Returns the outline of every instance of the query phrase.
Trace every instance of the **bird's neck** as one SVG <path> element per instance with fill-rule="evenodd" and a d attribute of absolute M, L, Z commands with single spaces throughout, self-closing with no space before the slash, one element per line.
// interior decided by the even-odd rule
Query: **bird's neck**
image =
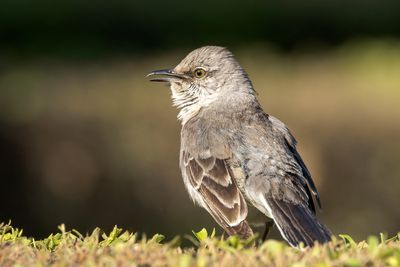
<path fill-rule="evenodd" d="M 249 111 L 256 110 L 260 107 L 253 90 L 251 93 L 243 92 L 231 92 L 228 94 L 219 96 L 214 99 L 210 98 L 205 101 L 201 101 L 197 100 L 185 106 L 181 107 L 177 117 L 181 122 L 182 125 L 185 125 L 191 119 L 201 115 L 206 117 L 212 120 L 216 116 L 220 118 L 233 119 L 239 115 L 248 114 Z"/>
<path fill-rule="evenodd" d="M 182 126 L 183 125 L 188 121 L 197 115 L 200 111 L 202 107 L 197 103 L 181 108 L 180 110 L 177 117 L 181 122 Z"/>

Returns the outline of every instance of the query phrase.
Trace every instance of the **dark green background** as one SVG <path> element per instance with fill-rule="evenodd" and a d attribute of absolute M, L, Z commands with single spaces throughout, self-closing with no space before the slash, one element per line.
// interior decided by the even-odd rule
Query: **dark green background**
<path fill-rule="evenodd" d="M 344 233 L 360 238 L 381 232 L 395 233 L 400 230 L 399 190 L 400 186 L 400 107 L 400 1 L 338 1 L 158 1 L 91 1 L 51 0 L 43 1 L 1 0 L 0 8 L 0 221 L 12 220 L 16 227 L 24 228 L 26 234 L 41 237 L 55 231 L 57 225 L 63 223 L 82 232 L 90 231 L 97 226 L 110 230 L 115 224 L 134 231 L 165 234 L 170 238 L 177 234 L 187 234 L 202 227 L 215 227 L 214 222 L 206 212 L 193 206 L 184 189 L 178 166 L 180 124 L 176 120 L 176 110 L 172 108 L 168 88 L 148 82 L 145 76 L 150 70 L 173 67 L 190 51 L 202 45 L 211 44 L 229 47 L 249 73 L 265 110 L 287 123 L 299 141 L 299 149 L 311 171 L 320 191 L 324 210 L 319 216 L 335 234 Z M 275 231 L 272 237 L 280 237 Z"/>
<path fill-rule="evenodd" d="M 268 41 L 283 49 L 294 49 L 305 43 L 314 43 L 320 45 L 333 46 L 349 39 L 363 37 L 387 37 L 400 35 L 400 2 L 395 0 L 383 1 L 374 0 L 358 1 L 354 0 L 348 1 L 294 1 L 290 0 L 280 1 L 212 1 L 208 0 L 196 1 L 121 1 L 92 1 L 62 0 L 56 1 L 46 0 L 32 1 L 16 0 L 12 1 L 2 1 L 0 11 L 0 44 L 2 50 L 15 55 L 55 54 L 71 57 L 81 57 L 141 51 L 150 51 L 182 47 L 190 47 L 210 43 L 230 46 L 258 41 Z"/>

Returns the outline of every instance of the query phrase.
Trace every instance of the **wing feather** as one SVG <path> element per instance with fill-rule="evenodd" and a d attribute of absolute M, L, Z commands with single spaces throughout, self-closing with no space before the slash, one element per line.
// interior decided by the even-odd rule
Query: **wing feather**
<path fill-rule="evenodd" d="M 225 160 L 214 157 L 204 158 L 194 158 L 187 151 L 183 151 L 183 159 L 187 177 L 190 184 L 200 195 L 207 207 L 207 209 L 220 225 L 226 228 L 237 226 L 244 222 L 247 216 L 248 210 L 246 202 L 242 194 L 237 186 L 234 178 Z"/>
<path fill-rule="evenodd" d="M 307 192 L 309 198 L 308 203 L 309 206 L 315 214 L 315 207 L 312 196 L 314 196 L 319 208 L 323 208 L 322 207 L 320 199 L 319 194 L 309 171 L 301 157 L 296 148 L 297 141 L 283 122 L 273 116 L 269 116 L 269 121 L 272 123 L 273 127 L 283 135 L 288 149 L 292 153 L 295 164 L 298 164 L 303 178 L 304 176 L 306 184 L 305 189 Z"/>

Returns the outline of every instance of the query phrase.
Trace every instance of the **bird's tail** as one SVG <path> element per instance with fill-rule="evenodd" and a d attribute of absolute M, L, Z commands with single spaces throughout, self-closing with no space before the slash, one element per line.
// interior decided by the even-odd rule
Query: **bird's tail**
<path fill-rule="evenodd" d="M 297 205 L 281 200 L 269 198 L 267 201 L 270 207 L 273 218 L 281 234 L 292 246 L 297 247 L 302 241 L 305 246 L 313 246 L 315 241 L 317 241 L 322 244 L 331 241 L 331 233 L 325 226 L 318 222 L 315 216 L 308 207 Z"/>

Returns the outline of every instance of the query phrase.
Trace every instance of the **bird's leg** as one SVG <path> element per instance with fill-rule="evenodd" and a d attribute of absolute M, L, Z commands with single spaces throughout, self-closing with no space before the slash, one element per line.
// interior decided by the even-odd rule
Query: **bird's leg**
<path fill-rule="evenodd" d="M 272 220 L 273 221 L 269 221 L 265 222 L 265 229 L 264 233 L 262 237 L 262 241 L 263 243 L 266 239 L 268 235 L 270 230 L 273 226 L 274 225 L 274 221 Z"/>

